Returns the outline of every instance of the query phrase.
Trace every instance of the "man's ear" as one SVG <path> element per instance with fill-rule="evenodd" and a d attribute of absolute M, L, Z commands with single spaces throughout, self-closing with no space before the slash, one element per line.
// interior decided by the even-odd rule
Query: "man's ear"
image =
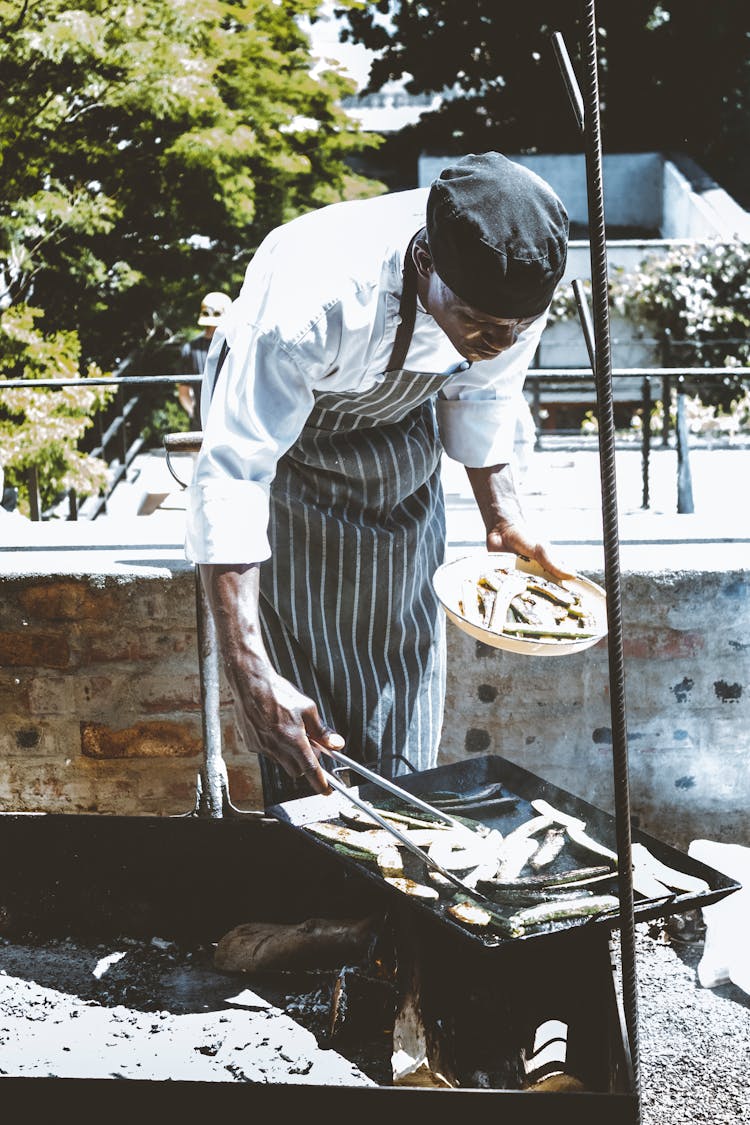
<path fill-rule="evenodd" d="M 425 238 L 417 238 L 414 242 L 412 248 L 412 254 L 418 276 L 427 280 L 430 276 L 434 269 L 433 260 Z"/>

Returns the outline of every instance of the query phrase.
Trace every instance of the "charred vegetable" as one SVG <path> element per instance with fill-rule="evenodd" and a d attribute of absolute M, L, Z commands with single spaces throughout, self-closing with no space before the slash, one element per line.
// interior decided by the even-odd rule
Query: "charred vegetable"
<path fill-rule="evenodd" d="M 561 640 L 581 640 L 596 636 L 596 619 L 587 609 L 579 595 L 550 580 L 527 574 L 512 568 L 496 568 L 482 574 L 477 583 L 468 578 L 463 582 L 458 603 L 459 612 L 469 623 L 499 634 L 538 639 Z"/>
<path fill-rule="evenodd" d="M 593 915 L 617 909 L 620 901 L 613 895 L 600 895 L 570 901 L 554 902 L 528 907 L 516 912 L 510 920 L 512 924 L 523 929 L 546 923 Z"/>
<path fill-rule="evenodd" d="M 404 893 L 413 897 L 428 900 L 436 900 L 440 897 L 438 891 L 432 888 L 408 878 L 386 876 L 385 881 L 392 886 Z"/>

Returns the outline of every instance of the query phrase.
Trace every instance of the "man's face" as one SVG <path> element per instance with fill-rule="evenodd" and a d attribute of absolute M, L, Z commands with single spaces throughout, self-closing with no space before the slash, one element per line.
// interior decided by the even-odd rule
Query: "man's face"
<path fill-rule="evenodd" d="M 511 347 L 522 332 L 537 320 L 538 316 L 512 320 L 493 317 L 469 306 L 442 282 L 433 267 L 429 273 L 420 295 L 427 312 L 431 315 L 459 353 L 472 362 L 490 359 Z"/>

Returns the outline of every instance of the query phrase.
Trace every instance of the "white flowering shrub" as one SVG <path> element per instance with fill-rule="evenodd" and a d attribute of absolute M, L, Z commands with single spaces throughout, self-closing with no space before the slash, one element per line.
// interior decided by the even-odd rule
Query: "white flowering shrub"
<path fill-rule="evenodd" d="M 709 242 L 676 248 L 665 255 L 651 255 L 642 262 L 637 272 L 612 271 L 609 288 L 611 310 L 644 327 L 668 349 L 669 366 L 735 368 L 737 373 L 718 379 L 691 377 L 691 389 L 702 406 L 713 410 L 713 418 L 728 414 L 747 417 L 747 391 L 750 384 L 750 244 L 735 239 L 728 242 Z M 554 298 L 550 314 L 550 322 L 578 316 L 571 287 L 561 287 Z"/>

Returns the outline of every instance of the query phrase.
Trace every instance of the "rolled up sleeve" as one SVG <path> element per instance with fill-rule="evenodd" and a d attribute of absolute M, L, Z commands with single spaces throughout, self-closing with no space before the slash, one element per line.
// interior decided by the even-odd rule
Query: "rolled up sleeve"
<path fill-rule="evenodd" d="M 262 562 L 270 556 L 267 528 L 269 516 L 268 489 L 256 482 L 228 479 L 215 479 L 192 484 L 187 491 L 185 551 L 188 560 L 197 563 L 215 563 L 234 564 L 244 562 Z"/>
<path fill-rule="evenodd" d="M 303 376 L 296 362 L 272 333 L 263 334 L 249 325 L 232 332 L 229 349 L 213 388 L 210 405 L 204 412 L 202 447 L 196 459 L 192 481 L 187 491 L 185 554 L 194 563 L 240 564 L 265 561 L 271 554 L 268 539 L 269 495 L 278 460 L 298 438 L 314 402 L 311 380 Z M 218 353 L 212 346 L 212 358 Z"/>
<path fill-rule="evenodd" d="M 493 359 L 473 364 L 465 371 L 452 376 L 438 394 L 436 406 L 439 431 L 444 450 L 449 457 L 471 468 L 477 468 L 506 463 L 512 459 L 519 400 L 528 368 L 537 349 L 547 315 L 541 317 L 522 333 L 513 346 Z"/>

